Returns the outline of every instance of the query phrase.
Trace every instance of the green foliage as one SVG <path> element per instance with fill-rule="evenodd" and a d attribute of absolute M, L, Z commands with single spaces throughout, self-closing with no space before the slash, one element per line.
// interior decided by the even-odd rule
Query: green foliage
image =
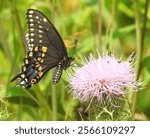
<path fill-rule="evenodd" d="M 99 120 L 108 121 L 116 121 L 127 120 L 131 121 L 133 117 L 132 116 L 131 110 L 129 104 L 126 104 L 126 100 L 128 100 L 124 97 L 113 97 L 113 100 L 111 100 L 107 97 L 104 98 L 106 99 L 102 102 L 101 103 L 99 102 L 95 99 L 93 99 L 89 108 L 89 110 L 90 120 L 94 120 L 99 121 Z"/>
<path fill-rule="evenodd" d="M 46 0 L 28 0 L 24 1 L 18 0 L 7 1 L 0 1 L 0 75 L 0 120 L 82 120 L 84 112 L 80 112 L 79 103 L 78 101 L 73 99 L 71 92 L 69 92 L 68 83 L 68 75 L 64 72 L 59 83 L 54 86 L 51 82 L 52 71 L 49 71 L 41 81 L 30 89 L 26 90 L 22 88 L 15 87 L 16 82 L 10 83 L 11 78 L 20 71 L 23 59 L 25 55 L 25 47 L 23 43 L 23 38 L 26 31 L 27 33 L 26 17 L 25 13 L 28 8 L 35 8 L 43 12 L 55 25 L 65 42 L 69 55 L 71 55 L 74 38 L 78 40 L 78 44 L 75 48 L 75 63 L 80 64 L 81 58 L 89 56 L 90 51 L 96 55 L 97 55 L 96 49 L 98 48 L 98 40 L 100 39 L 98 36 L 98 0 L 87 0 L 89 1 L 81 0 L 50 0 L 52 1 Z M 103 48 L 114 52 L 119 55 L 129 56 L 136 48 L 136 31 L 134 5 L 133 1 L 128 0 L 118 1 L 117 0 L 113 6 L 112 1 L 107 0 L 102 2 L 102 44 Z M 145 87 L 138 95 L 137 106 L 136 108 L 138 113 L 144 114 L 149 120 L 150 116 L 150 101 L 149 103 L 150 95 L 150 51 L 150 38 L 149 40 L 150 32 L 150 16 L 148 11 L 148 17 L 146 27 L 146 33 L 144 38 L 145 42 L 142 51 L 142 60 L 140 71 L 140 79 L 145 81 Z M 142 32 L 145 3 L 143 0 L 139 0 L 138 3 L 140 26 Z M 71 72 L 70 68 L 68 72 Z"/>

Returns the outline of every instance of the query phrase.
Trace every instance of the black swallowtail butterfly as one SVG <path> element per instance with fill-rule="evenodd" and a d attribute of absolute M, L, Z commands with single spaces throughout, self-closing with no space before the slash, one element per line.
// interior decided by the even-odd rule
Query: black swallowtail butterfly
<path fill-rule="evenodd" d="M 26 47 L 26 56 L 23 63 L 22 67 L 22 71 L 11 80 L 11 82 L 17 79 L 17 78 L 21 78 L 17 85 L 21 87 L 28 88 L 29 88 L 34 84 L 38 83 L 41 79 L 48 71 L 54 67 L 56 67 L 53 73 L 52 80 L 53 84 L 57 83 L 59 80 L 61 76 L 63 70 L 67 69 L 70 65 L 70 64 L 74 59 L 74 57 L 68 57 L 67 55 L 67 51 L 63 41 L 60 35 L 54 26 L 44 14 L 37 10 L 33 9 L 28 9 L 26 15 L 27 22 L 28 28 L 28 32 L 25 36 L 24 43 Z"/>

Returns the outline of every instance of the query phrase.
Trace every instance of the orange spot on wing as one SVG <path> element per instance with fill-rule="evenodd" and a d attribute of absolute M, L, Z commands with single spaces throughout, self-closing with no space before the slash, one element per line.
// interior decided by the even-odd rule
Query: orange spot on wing
<path fill-rule="evenodd" d="M 39 72 L 38 73 L 38 74 L 40 78 L 43 74 L 43 72 L 41 71 Z"/>
<path fill-rule="evenodd" d="M 42 52 L 46 53 L 45 52 L 47 51 L 47 47 L 42 46 L 44 47 L 42 47 Z"/>
<path fill-rule="evenodd" d="M 34 83 L 32 84 L 36 83 L 36 79 L 34 78 L 32 78 L 31 81 L 31 83 Z"/>
<path fill-rule="evenodd" d="M 35 63 L 36 65 L 40 63 L 38 62 L 37 60 Z"/>

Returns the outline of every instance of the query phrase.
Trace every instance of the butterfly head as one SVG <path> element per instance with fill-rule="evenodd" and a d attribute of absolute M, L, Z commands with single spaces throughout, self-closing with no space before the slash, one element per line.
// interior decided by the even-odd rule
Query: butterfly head
<path fill-rule="evenodd" d="M 75 60 L 75 57 L 67 57 L 66 62 L 66 66 L 65 64 L 64 69 L 67 69 L 71 64 L 71 62 Z"/>

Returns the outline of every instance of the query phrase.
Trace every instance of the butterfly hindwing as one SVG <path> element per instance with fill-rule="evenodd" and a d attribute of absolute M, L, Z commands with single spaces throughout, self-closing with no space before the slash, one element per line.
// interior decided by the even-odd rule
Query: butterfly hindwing
<path fill-rule="evenodd" d="M 57 60 L 53 57 L 46 54 L 46 47 L 36 47 L 32 49 L 34 50 L 28 52 L 26 58 L 24 58 L 24 60 L 22 68 L 22 72 L 12 79 L 12 81 L 18 78 L 20 78 L 20 82 L 19 80 L 18 85 L 22 87 L 29 88 L 31 85 L 36 83 L 40 81 L 41 79 L 45 74 L 48 70 L 58 65 L 59 60 Z"/>

